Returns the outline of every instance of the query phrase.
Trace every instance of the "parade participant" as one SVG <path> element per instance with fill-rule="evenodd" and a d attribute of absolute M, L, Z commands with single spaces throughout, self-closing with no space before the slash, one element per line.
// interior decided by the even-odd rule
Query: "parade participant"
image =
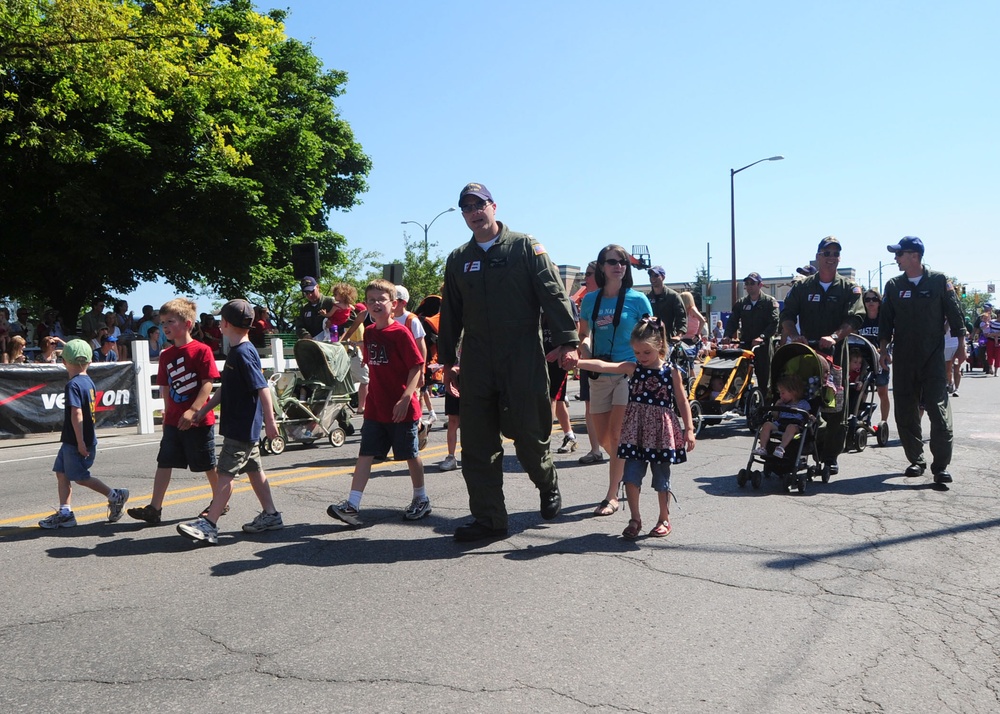
<path fill-rule="evenodd" d="M 779 317 L 785 336 L 791 341 L 812 344 L 837 366 L 843 362 L 844 338 L 861 326 L 864 314 L 860 286 L 838 274 L 841 250 L 840 240 L 829 235 L 820 241 L 816 256 L 817 272 L 795 283 L 786 297 Z M 820 430 L 821 446 L 820 453 L 822 461 L 829 466 L 829 474 L 839 473 L 838 457 L 845 444 L 846 427 L 842 413 L 835 415 L 827 415 L 825 428 Z"/>
<path fill-rule="evenodd" d="M 754 371 L 759 388 L 766 393 L 768 383 L 770 359 L 773 345 L 772 339 L 778 328 L 779 314 L 778 302 L 774 297 L 762 292 L 762 279 L 759 273 L 751 272 L 744 280 L 745 296 L 737 301 L 725 329 L 725 339 L 730 341 L 737 340 L 740 347 L 745 350 L 752 350 L 754 354 Z"/>
<path fill-rule="evenodd" d="M 884 368 L 894 362 L 893 379 L 894 411 L 898 433 L 909 464 L 905 471 L 905 476 L 916 477 L 925 473 L 920 411 L 923 405 L 931 424 L 930 434 L 931 470 L 935 484 L 942 485 L 953 481 L 947 469 L 952 457 L 953 428 L 944 364 L 944 325 L 946 320 L 959 340 L 956 357 L 964 361 L 966 330 L 958 297 L 950 280 L 942 273 L 930 270 L 923 265 L 924 245 L 919 237 L 908 236 L 887 247 L 904 273 L 887 281 L 880 317 L 880 362 Z M 894 343 L 893 356 L 887 350 L 890 340 Z"/>
<path fill-rule="evenodd" d="M 878 350 L 879 344 L 879 316 L 882 299 L 878 289 L 870 288 L 864 292 L 863 299 L 865 314 L 861 327 L 857 329 L 857 334 L 864 337 Z M 877 429 L 887 422 L 890 404 L 888 392 L 888 387 L 890 379 L 890 369 L 879 367 L 875 379 L 876 389 L 880 404 L 880 421 Z"/>
<path fill-rule="evenodd" d="M 612 244 L 603 248 L 598 255 L 598 269 L 594 277 L 601 290 L 586 294 L 581 304 L 580 352 L 585 357 L 596 357 L 607 362 L 629 361 L 636 359 L 629 342 L 632 330 L 641 318 L 651 314 L 652 309 L 646 296 L 632 289 L 632 277 L 629 256 L 624 247 Z M 593 513 L 599 516 L 610 516 L 618 510 L 618 486 L 622 479 L 624 463 L 618 455 L 617 446 L 629 398 L 628 385 L 623 372 L 603 374 L 591 379 L 590 390 L 591 414 L 596 437 L 610 456 L 608 491 Z"/>
<path fill-rule="evenodd" d="M 508 520 L 503 491 L 503 434 L 513 439 L 518 460 L 540 492 L 540 509 L 543 519 L 554 519 L 561 511 L 561 496 L 550 449 L 551 419 L 547 369 L 539 321 L 540 310 L 544 308 L 552 330 L 553 360 L 575 352 L 578 339 L 573 313 L 561 277 L 542 244 L 529 235 L 514 232 L 496 219 L 497 206 L 485 185 L 471 182 L 460 191 L 459 206 L 473 239 L 450 254 L 446 263 L 438 347 L 445 387 L 459 397 L 462 432 L 462 469 L 468 491 L 473 522 L 456 529 L 455 540 L 468 541 L 507 537 Z M 456 350 L 461 337 L 461 391 L 457 387 Z"/>
<path fill-rule="evenodd" d="M 657 316 L 666 327 L 668 339 L 675 341 L 687 332 L 688 324 L 688 318 L 686 310 L 679 293 L 664 285 L 665 269 L 661 266 L 653 266 L 648 271 L 651 289 L 647 296 L 653 311 L 653 315 Z"/>

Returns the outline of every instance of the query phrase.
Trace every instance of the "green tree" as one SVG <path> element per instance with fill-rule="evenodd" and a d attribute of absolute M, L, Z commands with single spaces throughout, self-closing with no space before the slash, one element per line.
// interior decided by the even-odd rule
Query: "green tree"
<path fill-rule="evenodd" d="M 45 300 L 66 315 L 76 315 L 93 294 L 130 292 L 142 281 L 162 277 L 185 293 L 201 283 L 225 297 L 254 292 L 274 292 L 292 283 L 290 272 L 273 268 L 288 263 L 292 243 L 316 240 L 334 257 L 345 240 L 327 228 L 328 212 L 354 206 L 371 165 L 333 104 L 347 82 L 345 73 L 324 71 L 307 44 L 283 37 L 281 12 L 259 15 L 248 0 L 184 0 L 172 3 L 86 0 L 11 2 L 0 15 L 0 59 L 3 63 L 0 129 L 7 130 L 0 146 L 0 215 L 4 215 L 5 259 L 0 265 L 0 282 L 15 298 Z M 116 78 L 118 90 L 107 89 L 105 77 Z"/>
<path fill-rule="evenodd" d="M 403 282 L 410 294 L 410 301 L 409 310 L 415 308 L 427 295 L 440 294 L 441 287 L 444 277 L 445 258 L 438 256 L 431 257 L 429 253 L 425 255 L 422 239 L 415 241 L 408 233 L 404 232 L 404 258 L 400 261 L 403 265 Z M 428 247 L 436 247 L 435 243 Z"/>

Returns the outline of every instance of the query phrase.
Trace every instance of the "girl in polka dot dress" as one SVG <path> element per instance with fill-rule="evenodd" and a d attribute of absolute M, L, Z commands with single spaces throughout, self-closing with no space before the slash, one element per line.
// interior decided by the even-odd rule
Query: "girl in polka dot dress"
<path fill-rule="evenodd" d="M 657 318 L 647 317 L 639 321 L 631 335 L 631 343 L 637 362 L 609 362 L 593 359 L 580 359 L 579 368 L 596 372 L 629 375 L 629 399 L 621 432 L 618 454 L 625 462 L 623 479 L 630 512 L 630 520 L 622 535 L 628 539 L 637 539 L 643 530 L 639 506 L 640 489 L 648 463 L 652 474 L 652 485 L 659 498 L 659 519 L 648 535 L 652 537 L 665 537 L 672 531 L 669 519 L 670 483 L 670 464 L 686 462 L 686 453 L 694 449 L 695 440 L 691 414 L 679 371 L 666 361 L 667 343 L 664 327 Z"/>

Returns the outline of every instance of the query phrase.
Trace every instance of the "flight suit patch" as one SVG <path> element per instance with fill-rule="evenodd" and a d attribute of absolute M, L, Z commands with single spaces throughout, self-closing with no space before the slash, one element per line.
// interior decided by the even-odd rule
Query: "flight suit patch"
<path fill-rule="evenodd" d="M 902 299 L 907 299 L 911 298 L 912 295 L 911 290 L 901 290 L 899 293 L 899 298 Z"/>
<path fill-rule="evenodd" d="M 463 272 L 467 273 L 472 272 L 477 272 L 481 270 L 481 261 L 477 260 L 475 261 L 466 262 L 463 267 Z"/>
<path fill-rule="evenodd" d="M 540 255 L 546 253 L 546 250 L 542 244 L 538 243 L 534 243 L 532 246 L 532 249 L 535 255 Z"/>
<path fill-rule="evenodd" d="M 490 258 L 488 266 L 489 269 L 496 268 L 505 267 L 508 262 L 507 256 L 499 256 L 497 257 Z"/>

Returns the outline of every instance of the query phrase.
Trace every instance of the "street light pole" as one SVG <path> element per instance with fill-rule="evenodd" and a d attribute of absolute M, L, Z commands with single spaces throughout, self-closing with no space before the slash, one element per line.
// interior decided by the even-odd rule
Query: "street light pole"
<path fill-rule="evenodd" d="M 755 165 L 765 161 L 775 161 L 785 159 L 780 155 L 770 157 L 758 160 L 739 169 L 731 169 L 731 247 L 732 267 L 731 290 L 731 310 L 735 305 L 738 298 L 737 283 L 736 260 L 735 208 L 734 187 L 734 179 L 735 175 Z"/>
<path fill-rule="evenodd" d="M 412 224 L 420 226 L 424 232 L 424 258 L 427 259 L 428 255 L 428 235 L 429 229 L 438 218 L 447 213 L 456 211 L 455 207 L 451 207 L 436 215 L 428 224 L 424 224 L 414 221 L 401 221 L 401 224 Z"/>

